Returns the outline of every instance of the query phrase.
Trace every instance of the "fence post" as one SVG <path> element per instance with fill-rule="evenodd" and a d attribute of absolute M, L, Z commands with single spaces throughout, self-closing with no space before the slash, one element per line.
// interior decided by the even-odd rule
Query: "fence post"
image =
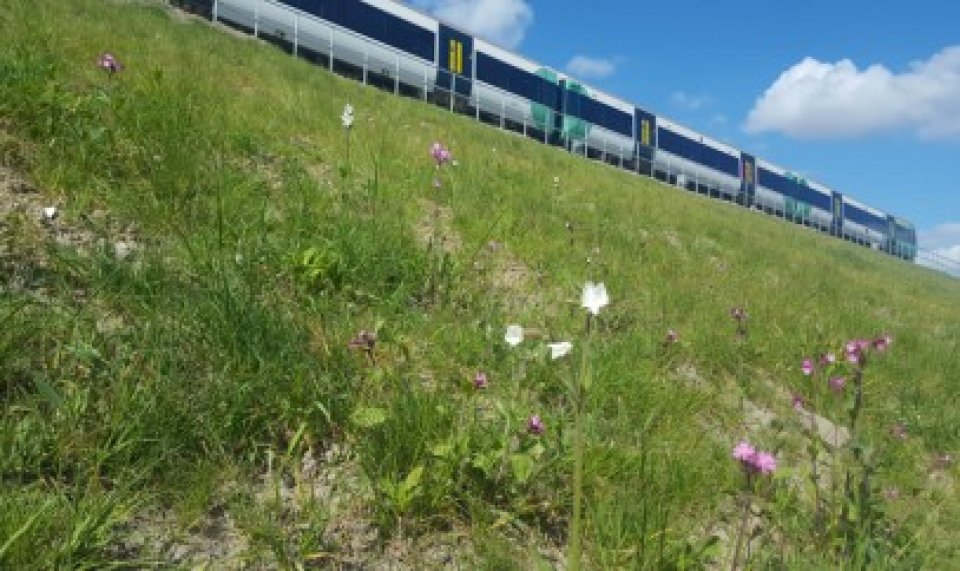
<path fill-rule="evenodd" d="M 330 29 L 329 53 L 328 62 L 328 67 L 331 72 L 333 71 L 334 57 L 334 53 L 335 39 L 334 41 L 335 30 L 333 26 L 331 26 Z"/>
<path fill-rule="evenodd" d="M 299 25 L 299 15 L 294 12 L 294 27 L 293 50 L 293 54 L 294 56 L 298 55 L 298 47 Z"/>
<path fill-rule="evenodd" d="M 254 18 L 254 37 L 258 39 L 259 24 L 260 0 L 257 0 L 255 5 Z"/>
<path fill-rule="evenodd" d="M 218 0 L 213 0 L 212 13 L 212 21 L 217 23 L 218 19 Z"/>

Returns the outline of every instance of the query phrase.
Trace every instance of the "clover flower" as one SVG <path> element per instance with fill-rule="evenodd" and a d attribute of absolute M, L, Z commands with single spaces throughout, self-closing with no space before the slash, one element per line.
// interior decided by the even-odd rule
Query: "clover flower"
<path fill-rule="evenodd" d="M 802 362 L 801 370 L 805 376 L 809 376 L 813 374 L 815 370 L 814 365 L 812 359 L 808 358 L 804 358 Z"/>
<path fill-rule="evenodd" d="M 551 359 L 556 360 L 566 356 L 571 351 L 573 346 L 571 342 L 567 341 L 560 341 L 562 342 L 548 343 L 551 354 Z"/>
<path fill-rule="evenodd" d="M 603 282 L 596 284 L 588 281 L 584 286 L 581 299 L 581 305 L 589 311 L 593 315 L 598 315 L 601 308 L 609 304 L 609 297 Z"/>
<path fill-rule="evenodd" d="M 829 379 L 828 384 L 831 389 L 837 393 L 842 392 L 845 386 L 846 381 L 845 377 L 841 376 L 836 376 Z"/>
<path fill-rule="evenodd" d="M 535 435 L 541 435 L 545 430 L 545 426 L 539 415 L 533 414 L 528 418 L 527 423 L 527 429 L 528 433 Z"/>
<path fill-rule="evenodd" d="M 519 325 L 514 324 L 508 326 L 504 338 L 505 342 L 512 347 L 519 345 L 523 340 L 523 328 Z"/>
<path fill-rule="evenodd" d="M 106 52 L 99 57 L 97 61 L 97 66 L 112 75 L 122 70 L 123 66 L 115 57 L 112 53 Z"/>
<path fill-rule="evenodd" d="M 475 376 L 473 381 L 475 389 L 486 389 L 488 386 L 488 379 L 487 375 L 483 372 L 478 372 Z"/>

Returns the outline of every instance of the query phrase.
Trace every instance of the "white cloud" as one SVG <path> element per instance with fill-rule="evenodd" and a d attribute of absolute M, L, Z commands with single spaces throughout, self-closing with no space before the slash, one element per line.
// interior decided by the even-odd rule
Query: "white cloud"
<path fill-rule="evenodd" d="M 950 271 L 954 273 L 960 273 L 960 223 L 943 223 L 929 230 L 919 231 L 918 236 L 919 246 L 923 249 L 917 260 L 920 264 L 937 269 Z"/>
<path fill-rule="evenodd" d="M 412 0 L 411 4 L 429 12 L 438 18 L 474 34 L 510 49 L 519 47 L 527 28 L 533 20 L 533 11 L 526 0 Z"/>
<path fill-rule="evenodd" d="M 906 70 L 896 73 L 877 63 L 860 71 L 849 58 L 829 64 L 808 57 L 786 70 L 757 100 L 744 125 L 745 131 L 753 133 L 773 131 L 796 137 L 815 138 L 850 137 L 897 129 L 906 130 L 924 138 L 960 138 L 960 45 L 945 48 L 928 59 L 911 63 Z"/>
<path fill-rule="evenodd" d="M 710 103 L 711 99 L 708 95 L 700 95 L 690 94 L 682 90 L 672 93 L 670 97 L 671 103 L 686 110 L 695 111 L 701 109 Z"/>
<path fill-rule="evenodd" d="M 577 55 L 568 62 L 565 67 L 566 71 L 572 75 L 581 78 L 603 78 L 612 75 L 616 70 L 616 64 L 613 60 Z"/>

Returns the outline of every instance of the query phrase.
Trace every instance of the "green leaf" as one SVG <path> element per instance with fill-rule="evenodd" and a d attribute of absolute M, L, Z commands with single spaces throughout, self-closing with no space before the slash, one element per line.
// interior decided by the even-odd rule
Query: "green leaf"
<path fill-rule="evenodd" d="M 65 399 L 51 384 L 41 379 L 35 379 L 34 381 L 39 394 L 55 408 L 60 408 L 64 405 Z"/>
<path fill-rule="evenodd" d="M 513 454 L 510 459 L 510 463 L 514 478 L 518 482 L 522 484 L 527 482 L 532 475 L 535 465 L 534 460 L 527 454 Z"/>
<path fill-rule="evenodd" d="M 369 429 L 383 424 L 387 418 L 387 414 L 385 410 L 377 407 L 360 407 L 355 410 L 351 416 L 352 422 L 361 428 Z"/>
<path fill-rule="evenodd" d="M 420 464 L 411 470 L 401 485 L 401 489 L 404 495 L 410 496 L 412 491 L 418 487 L 421 481 L 424 469 Z"/>

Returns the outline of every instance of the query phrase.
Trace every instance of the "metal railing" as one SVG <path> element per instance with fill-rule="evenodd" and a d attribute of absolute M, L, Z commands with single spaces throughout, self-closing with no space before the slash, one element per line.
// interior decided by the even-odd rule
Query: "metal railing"
<path fill-rule="evenodd" d="M 650 159 L 621 135 L 594 124 L 588 124 L 589 135 L 582 138 L 562 137 L 554 127 L 556 110 L 546 109 L 544 121 L 534 120 L 531 103 L 524 98 L 481 81 L 438 69 L 434 62 L 417 58 L 388 45 L 274 0 L 249 0 L 252 10 L 242 11 L 221 0 L 168 0 L 173 4 L 211 19 L 243 30 L 330 70 L 392 93 L 431 102 L 452 112 L 473 117 L 477 120 L 545 143 L 563 147 L 570 153 L 651 177 L 694 193 L 728 202 L 742 204 L 744 200 L 739 186 L 723 175 L 710 176 L 703 168 L 690 165 L 684 160 L 665 153 L 656 153 Z M 793 215 L 774 204 L 756 203 L 752 209 L 828 234 L 831 229 L 809 218 Z M 954 275 L 960 275 L 960 265 L 931 251 L 919 250 L 916 262 Z M 450 75 L 451 81 L 449 90 L 437 83 L 438 70 Z M 286 21 L 277 21 L 266 15 L 265 7 L 286 14 Z M 845 240 L 867 246 L 869 240 L 845 235 Z M 469 95 L 458 94 L 457 85 L 470 84 Z M 559 114 L 560 118 L 583 122 L 581 118 Z M 423 68 L 422 76 L 408 70 Z M 329 30 L 324 37 L 320 30 Z"/>

